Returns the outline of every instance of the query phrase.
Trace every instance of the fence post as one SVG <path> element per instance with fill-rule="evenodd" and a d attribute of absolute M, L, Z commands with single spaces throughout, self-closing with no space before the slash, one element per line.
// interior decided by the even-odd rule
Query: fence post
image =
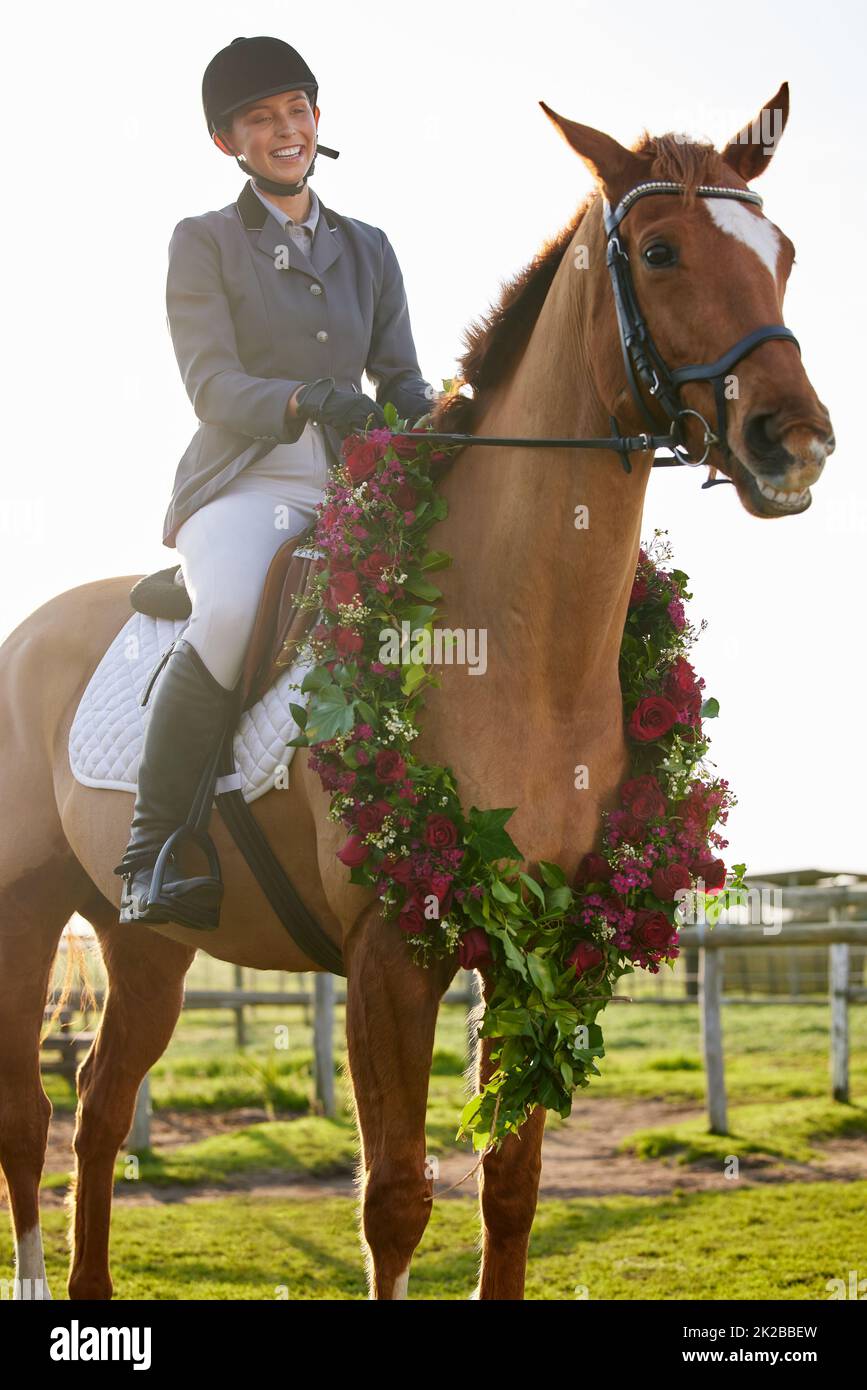
<path fill-rule="evenodd" d="M 334 977 L 331 973 L 319 972 L 314 975 L 315 986 L 313 1032 L 315 1095 L 322 1113 L 329 1118 L 335 1115 L 333 1043 L 334 1011 Z"/>
<path fill-rule="evenodd" d="M 848 943 L 832 943 L 829 947 L 829 981 L 831 1016 L 831 1072 L 832 1096 L 834 1100 L 847 1103 L 849 1099 L 849 963 L 850 949 Z M 831 908 L 828 916 L 832 922 L 840 918 L 839 909 Z"/>
<path fill-rule="evenodd" d="M 702 1043 L 707 1084 L 707 1104 L 710 1133 L 723 1135 L 728 1133 L 722 1034 L 721 1001 L 722 969 L 721 950 L 701 947 L 699 955 L 699 995 Z"/>
<path fill-rule="evenodd" d="M 245 1015 L 243 1004 L 239 1004 L 234 1007 L 236 1040 L 236 1046 L 240 1050 L 246 1046 L 246 1038 Z M 234 966 L 234 988 L 238 991 L 244 991 L 244 981 L 243 966 Z"/>
<path fill-rule="evenodd" d="M 151 1142 L 150 1125 L 152 1110 L 150 1088 L 150 1077 L 148 1072 L 143 1079 L 138 1089 L 132 1125 L 124 1147 L 130 1152 L 136 1154 L 150 1149 Z"/>

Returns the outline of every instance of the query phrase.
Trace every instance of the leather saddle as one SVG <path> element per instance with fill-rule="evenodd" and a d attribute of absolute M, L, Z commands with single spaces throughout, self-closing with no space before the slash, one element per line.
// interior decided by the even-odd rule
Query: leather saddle
<path fill-rule="evenodd" d="M 286 667 L 292 664 L 300 644 L 316 621 L 316 608 L 300 607 L 300 601 L 308 592 L 314 579 L 324 566 L 324 559 L 307 553 L 297 554 L 296 550 L 308 551 L 314 530 L 311 526 L 306 531 L 286 540 L 273 557 L 266 575 L 240 681 L 240 712 L 255 704 Z M 176 565 L 145 576 L 130 589 L 130 601 L 133 609 L 149 616 L 175 620 L 190 617 L 191 601 L 184 583 L 181 565 Z"/>

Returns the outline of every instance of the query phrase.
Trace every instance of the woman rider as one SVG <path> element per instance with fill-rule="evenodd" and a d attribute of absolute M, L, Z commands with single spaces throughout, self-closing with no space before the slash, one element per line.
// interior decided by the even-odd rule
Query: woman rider
<path fill-rule="evenodd" d="M 211 60 L 203 77 L 203 103 L 211 139 L 250 177 L 235 204 L 179 222 L 170 241 L 167 286 L 168 322 L 181 373 L 200 424 L 179 465 L 164 528 L 164 544 L 177 549 L 192 608 L 189 624 L 173 645 L 149 701 L 130 842 L 114 872 L 124 877 L 120 921 L 172 922 L 204 929 L 217 928 L 222 894 L 220 877 L 184 877 L 174 853 L 169 858 L 161 891 L 149 896 L 155 858 L 170 835 L 187 821 L 225 733 L 268 566 L 278 548 L 310 525 L 345 434 L 386 423 L 381 404 L 392 401 L 401 417 L 413 421 L 428 412 L 436 392 L 420 375 L 398 259 L 381 229 L 327 209 L 308 184 L 317 153 L 318 84 L 299 52 L 278 38 L 237 38 Z M 376 401 L 360 391 L 363 370 L 376 385 Z"/>

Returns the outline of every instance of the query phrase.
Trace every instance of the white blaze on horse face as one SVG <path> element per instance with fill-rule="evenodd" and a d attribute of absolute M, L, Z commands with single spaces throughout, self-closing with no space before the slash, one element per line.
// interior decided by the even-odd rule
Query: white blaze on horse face
<path fill-rule="evenodd" d="M 15 1258 L 15 1276 L 13 1300 L 50 1300 L 51 1296 L 47 1282 L 41 1233 L 38 1225 L 22 1235 L 16 1243 Z"/>
<path fill-rule="evenodd" d="M 742 202 L 725 198 L 709 198 L 702 201 L 712 219 L 719 228 L 751 248 L 776 280 L 777 268 L 780 246 L 780 237 L 777 228 L 764 216 L 758 215 Z"/>

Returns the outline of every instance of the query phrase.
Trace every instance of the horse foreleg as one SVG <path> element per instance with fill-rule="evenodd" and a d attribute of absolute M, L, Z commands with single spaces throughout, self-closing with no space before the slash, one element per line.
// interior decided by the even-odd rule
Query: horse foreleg
<path fill-rule="evenodd" d="M 13 879 L 0 891 L 0 1165 L 8 1191 L 15 1242 L 16 1269 L 12 1295 L 16 1299 L 49 1299 L 39 1218 L 39 1190 L 52 1107 L 42 1085 L 40 1070 L 40 1038 L 54 957 L 64 927 L 88 883 L 81 869 L 68 851 Z M 10 830 L 6 844 L 13 849 L 15 840 Z"/>
<path fill-rule="evenodd" d="M 100 896 L 81 911 L 97 930 L 109 980 L 102 1019 L 96 1039 L 77 1075 L 79 1100 L 74 1141 L 76 1168 L 68 1202 L 74 1213 L 72 1229 L 72 1260 L 68 1288 L 70 1299 L 110 1299 L 113 1289 L 109 1266 L 109 1240 L 115 1159 L 131 1128 L 139 1084 L 170 1042 L 182 1006 L 184 978 L 195 953 L 192 949 L 166 939 L 137 924 L 118 925 L 117 909 Z"/>
<path fill-rule="evenodd" d="M 483 1242 L 480 1281 L 475 1297 L 482 1299 L 523 1299 L 529 1239 L 536 1208 L 541 1167 L 541 1152 L 546 1112 L 540 1106 L 530 1116 L 517 1135 L 509 1135 L 498 1149 L 487 1154 L 483 1160 L 480 1190 L 483 1227 Z M 494 1071 L 490 1061 L 491 1039 L 482 1039 L 479 1051 L 479 1078 L 482 1085 Z"/>
<path fill-rule="evenodd" d="M 345 943 L 348 975 L 346 1020 L 349 1063 L 361 1140 L 362 1226 L 367 1249 L 370 1297 L 376 1299 L 405 1299 L 411 1258 L 425 1230 L 431 1211 L 432 1182 L 426 1171 L 425 1116 L 436 1021 L 440 1000 L 454 973 L 454 966 L 443 963 L 426 969 L 414 965 L 405 940 L 395 925 L 382 920 L 378 907 L 371 907 L 360 917 Z"/>

